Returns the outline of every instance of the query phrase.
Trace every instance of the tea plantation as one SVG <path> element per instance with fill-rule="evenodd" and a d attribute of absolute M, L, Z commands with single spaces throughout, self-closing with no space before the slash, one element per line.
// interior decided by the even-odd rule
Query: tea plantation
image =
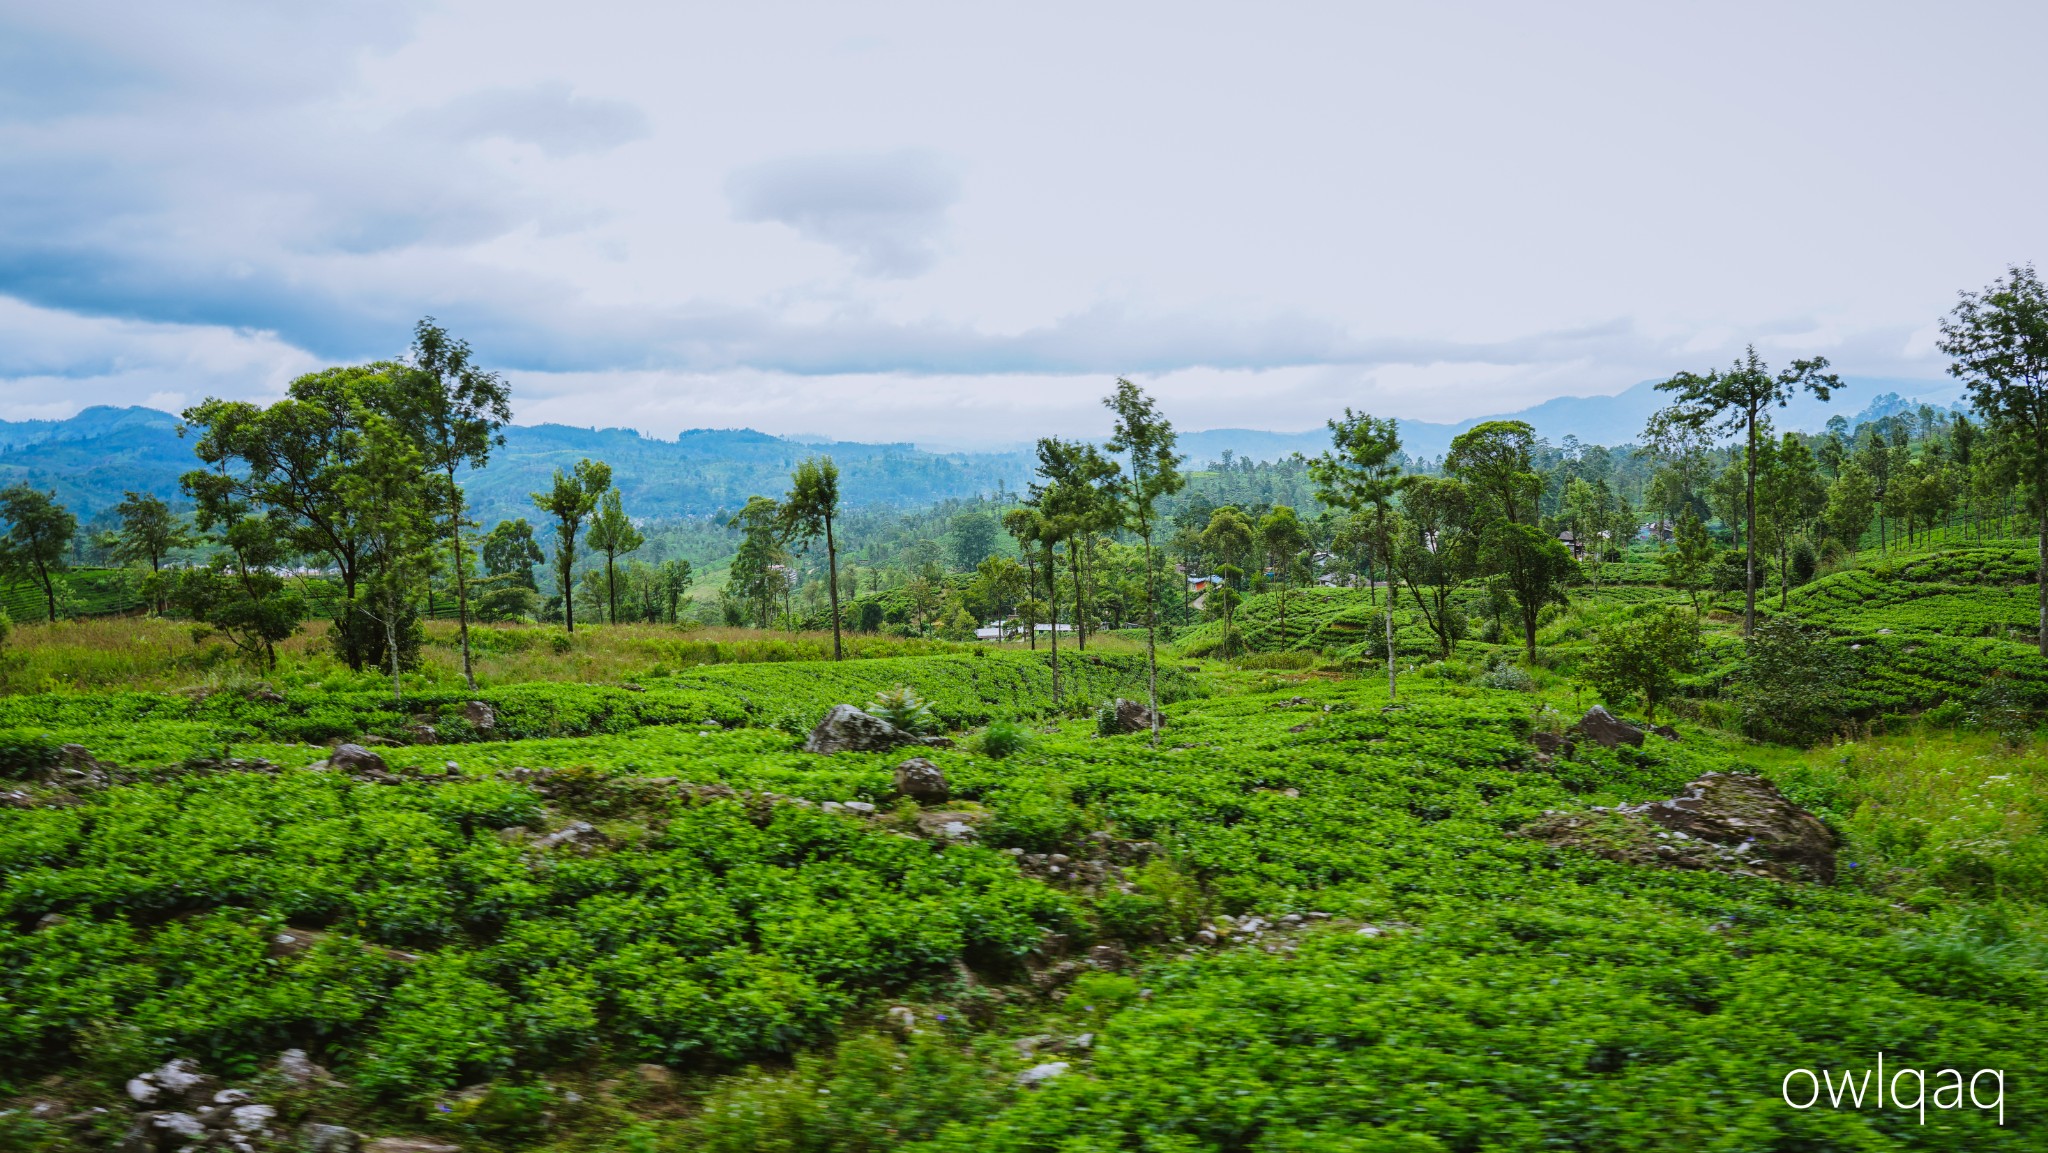
<path fill-rule="evenodd" d="M 717 664 L 608 684 L 529 683 L 392 697 L 369 682 L 218 685 L 213 692 L 40 693 L 0 702 L 0 1150 L 184 1147 L 136 1135 L 132 1078 L 179 1058 L 270 1110 L 244 1143 L 286 1149 L 354 1132 L 472 1150 L 1851 1150 L 2048 1149 L 2048 956 L 2041 902 L 2048 899 L 2048 770 L 2037 753 L 1966 732 L 1922 727 L 1804 752 L 1754 744 L 1692 719 L 1638 747 L 1553 743 L 1584 707 L 1567 669 L 1605 624 L 1675 593 L 1635 580 L 1576 597 L 1542 636 L 1560 663 L 1520 690 L 1479 684 L 1493 646 L 1474 640 L 1440 663 L 1426 633 L 1403 633 L 1398 701 L 1375 666 L 1346 664 L 1370 609 L 1349 591 L 1293 595 L 1283 638 L 1273 597 L 1253 597 L 1240 623 L 1256 647 L 1314 658 L 1263 671 L 1175 656 L 1160 668 L 1165 735 L 1110 734 L 1097 706 L 1144 692 L 1140 657 L 1062 652 L 1060 709 L 1046 653 L 970 652 L 850 661 Z M 2027 558 L 1963 549 L 1890 569 L 1848 570 L 1792 592 L 1795 609 L 1868 655 L 1856 705 L 1876 720 L 1938 708 L 1998 671 L 2029 694 L 2048 683 L 2024 654 Z M 1707 771 L 1763 772 L 1842 838 L 1835 884 L 1655 867 L 1520 834 L 1547 814 L 1670 798 Z M 2002 1110 L 1787 1105 L 1788 1072 L 1874 1068 L 2002 1073 Z M 863 705 L 897 684 L 914 688 L 951 744 L 826 756 L 803 751 L 804 736 L 835 703 Z M 915 752 L 944 774 L 950 797 L 902 800 L 895 768 Z M 382 769 L 328 767 L 336 740 L 370 743 Z M 1708 662 L 1725 671 L 1741 646 L 1717 635 Z"/>

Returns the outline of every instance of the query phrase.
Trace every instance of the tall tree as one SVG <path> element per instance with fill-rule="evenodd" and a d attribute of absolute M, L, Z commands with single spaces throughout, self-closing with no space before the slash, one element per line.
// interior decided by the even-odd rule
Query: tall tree
<path fill-rule="evenodd" d="M 423 467 L 426 457 L 404 430 L 378 412 L 364 411 L 355 415 L 361 447 L 355 455 L 364 463 L 341 480 L 340 495 L 350 505 L 367 546 L 369 611 L 384 631 L 385 661 L 391 681 L 394 702 L 402 701 L 402 673 L 408 653 L 418 653 L 418 638 L 401 635 L 417 627 L 417 615 L 410 610 L 413 594 L 431 570 L 436 517 L 448 494 L 425 482 L 434 474 Z"/>
<path fill-rule="evenodd" d="M 545 556 L 536 541 L 531 524 L 524 517 L 511 520 L 501 520 L 484 539 L 481 550 L 486 575 L 537 592 L 538 588 L 532 573 L 533 567 L 545 562 Z"/>
<path fill-rule="evenodd" d="M 1396 570 L 1437 641 L 1441 657 L 1451 657 L 1456 640 L 1463 635 L 1463 616 L 1451 601 L 1453 592 L 1476 572 L 1477 544 L 1468 489 L 1460 480 L 1444 477 L 1417 477 L 1404 490 L 1402 503 L 1405 514 L 1397 545 L 1402 554 Z"/>
<path fill-rule="evenodd" d="M 832 622 L 834 661 L 842 659 L 841 627 L 838 584 L 837 546 L 834 534 L 834 521 L 839 505 L 839 472 L 828 455 L 821 459 L 805 459 L 791 476 L 791 487 L 780 507 L 780 527 L 785 539 L 813 540 L 822 535 L 826 545 L 829 602 Z"/>
<path fill-rule="evenodd" d="M 1287 647 L 1287 616 L 1289 584 L 1298 560 L 1308 541 L 1308 533 L 1291 506 L 1277 505 L 1258 524 L 1260 546 L 1279 583 L 1280 614 L 1279 631 L 1281 649 Z"/>
<path fill-rule="evenodd" d="M 1027 506 L 1018 506 L 1005 511 L 1002 520 L 1005 530 L 1017 543 L 1024 559 L 1028 594 L 1018 608 L 1024 615 L 1031 650 L 1036 650 L 1036 627 L 1039 622 L 1037 611 L 1042 605 L 1036 598 L 1038 583 L 1038 564 L 1034 550 L 1041 545 L 1044 523 L 1039 511 Z M 1056 638 L 1056 589 L 1051 595 L 1051 608 Z M 1046 547 L 1047 570 L 1050 574 L 1050 548 Z"/>
<path fill-rule="evenodd" d="M 584 458 L 570 471 L 555 469 L 550 490 L 530 494 L 535 507 L 556 519 L 555 570 L 565 616 L 566 632 L 574 633 L 574 575 L 578 538 L 585 520 L 595 511 L 604 493 L 611 489 L 612 472 L 608 464 Z"/>
<path fill-rule="evenodd" d="M 606 606 L 609 623 L 617 623 L 619 619 L 616 568 L 617 557 L 635 552 L 645 544 L 645 539 L 623 510 L 621 493 L 614 487 L 606 490 L 600 498 L 597 511 L 591 522 L 586 538 L 589 547 L 605 555 Z"/>
<path fill-rule="evenodd" d="M 186 429 L 198 432 L 194 452 L 205 467 L 180 476 L 202 522 L 227 525 L 248 514 L 278 513 L 275 523 L 288 555 L 323 559 L 342 591 L 330 635 L 336 651 L 353 671 L 384 664 L 386 634 L 362 595 L 371 547 L 354 509 L 342 494 L 352 474 L 365 466 L 359 416 L 366 411 L 388 411 L 395 375 L 409 370 L 400 365 L 380 363 L 327 369 L 299 377 L 288 386 L 286 397 L 264 408 L 245 402 L 210 399 L 183 411 Z"/>
<path fill-rule="evenodd" d="M 0 491 L 0 516 L 8 525 L 5 537 L 0 539 L 0 570 L 35 581 L 45 597 L 47 618 L 53 624 L 57 618 L 56 574 L 65 569 L 77 522 L 76 517 L 55 500 L 54 493 L 46 493 L 26 484 L 17 484 Z"/>
<path fill-rule="evenodd" d="M 1706 586 L 1716 550 L 1706 525 L 1694 508 L 1686 507 L 1681 514 L 1675 528 L 1673 548 L 1664 552 L 1661 560 L 1667 572 L 1667 579 L 1687 593 L 1696 617 L 1700 614 L 1699 592 Z"/>
<path fill-rule="evenodd" d="M 1074 617 L 1077 648 L 1085 651 L 1087 627 L 1085 560 L 1091 535 L 1116 525 L 1117 509 L 1112 493 L 1120 468 L 1093 444 L 1042 437 L 1036 444 L 1039 480 L 1030 485 L 1031 496 L 1047 519 L 1056 540 L 1064 542 L 1075 591 Z"/>
<path fill-rule="evenodd" d="M 1797 434 L 1787 433 L 1776 443 L 1765 442 L 1763 447 L 1768 450 L 1760 464 L 1758 477 L 1761 535 L 1757 540 L 1759 547 L 1768 547 L 1777 559 L 1780 575 L 1780 611 L 1785 608 L 1789 591 L 1790 557 L 1794 543 L 1826 508 L 1826 492 L 1809 449 Z"/>
<path fill-rule="evenodd" d="M 484 468 L 493 446 L 503 446 L 502 426 L 511 420 L 509 385 L 498 375 L 475 366 L 468 342 L 451 337 L 431 316 L 418 321 L 409 358 L 413 371 L 400 377 L 407 417 L 421 453 L 423 467 L 439 474 L 445 487 L 438 499 L 444 510 L 444 538 L 450 554 L 457 595 L 459 640 L 467 688 L 476 689 L 470 641 L 467 575 L 469 560 L 464 544 L 464 494 L 456 479 L 459 467 Z"/>
<path fill-rule="evenodd" d="M 1542 607 L 1565 601 L 1564 585 L 1576 572 L 1576 564 L 1564 544 L 1528 521 L 1535 519 L 1543 479 L 1533 469 L 1535 440 L 1532 428 L 1521 421 L 1492 421 L 1483 423 L 1454 438 L 1443 462 L 1446 472 L 1464 481 L 1472 490 L 1485 561 L 1501 575 L 1521 619 L 1528 659 L 1533 663 L 1536 655 L 1536 632 Z"/>
<path fill-rule="evenodd" d="M 1058 658 L 1059 612 L 1058 584 L 1055 548 L 1060 539 L 1058 527 L 1045 511 L 1050 495 L 1045 489 L 1035 487 L 1031 498 L 1023 505 L 1005 514 L 1005 527 L 1029 556 L 1033 547 L 1040 551 L 1047 586 L 1051 669 L 1051 688 L 1053 707 L 1057 709 L 1060 699 L 1060 669 Z"/>
<path fill-rule="evenodd" d="M 1676 393 L 1675 402 L 1666 409 L 1673 421 L 1699 430 L 1742 431 L 1745 438 L 1745 538 L 1750 542 L 1745 559 L 1745 637 L 1755 629 L 1756 477 L 1759 452 L 1759 424 L 1772 408 L 1782 408 L 1803 389 L 1823 401 L 1842 385 L 1838 376 L 1826 372 L 1828 361 L 1821 357 L 1796 361 L 1774 376 L 1751 345 L 1729 370 L 1696 374 L 1684 371 L 1657 385 L 1658 390 Z"/>
<path fill-rule="evenodd" d="M 1962 292 L 1958 303 L 1943 323 L 1941 349 L 1953 359 L 1948 372 L 1966 383 L 1973 406 L 1990 432 L 2005 442 L 2037 520 L 2038 645 L 2041 656 L 2048 657 L 2048 292 L 2031 265 L 2015 266 L 1980 293 Z"/>
<path fill-rule="evenodd" d="M 191 546 L 193 537 L 183 520 L 161 498 L 132 491 L 124 492 L 124 499 L 114 508 L 121 525 L 116 536 L 113 554 L 120 563 L 133 565 L 147 563 L 151 572 L 151 595 L 155 611 L 161 613 L 166 606 L 162 567 L 171 550 Z"/>
<path fill-rule="evenodd" d="M 683 558 L 672 558 L 662 563 L 657 570 L 656 580 L 658 591 L 664 602 L 668 623 L 681 624 L 681 607 L 687 600 L 694 576 L 691 562 Z"/>
<path fill-rule="evenodd" d="M 1234 611 L 1241 598 L 1235 586 L 1245 572 L 1235 561 L 1250 561 L 1257 548 L 1257 526 L 1241 511 L 1232 505 L 1215 510 L 1201 537 L 1204 550 L 1213 558 L 1224 562 L 1215 566 L 1214 574 L 1222 579 L 1221 585 L 1208 591 L 1204 599 L 1208 608 L 1221 614 L 1224 620 L 1224 653 L 1226 660 L 1233 654 L 1235 641 L 1234 626 Z"/>
<path fill-rule="evenodd" d="M 779 506 L 772 499 L 756 495 L 750 498 L 745 506 L 728 521 L 727 527 L 742 530 L 742 540 L 731 564 L 727 586 L 727 596 L 751 613 L 756 627 L 764 629 L 770 627 L 775 609 L 788 589 L 787 563 L 790 558 L 781 545 Z"/>
<path fill-rule="evenodd" d="M 1177 435 L 1170 422 L 1160 414 L 1155 401 L 1129 380 L 1119 377 L 1113 393 L 1103 402 L 1116 416 L 1114 433 L 1107 447 L 1111 453 L 1128 455 L 1128 469 L 1116 492 L 1122 527 L 1138 535 L 1142 543 L 1146 614 L 1149 707 L 1153 718 L 1152 744 L 1159 741 L 1159 705 L 1157 685 L 1156 632 L 1158 617 L 1157 575 L 1152 542 L 1158 527 L 1157 501 L 1182 489 L 1186 479 L 1179 469 L 1185 458 L 1175 452 Z"/>
<path fill-rule="evenodd" d="M 1373 555 L 1383 563 L 1391 559 L 1390 524 L 1391 505 L 1403 482 L 1398 421 L 1353 412 L 1347 407 L 1343 418 L 1327 421 L 1334 448 L 1308 463 L 1309 475 L 1316 485 L 1316 498 L 1323 504 L 1356 513 L 1371 512 Z M 1376 603 L 1370 560 L 1367 573 L 1369 601 Z M 1394 592 L 1394 579 L 1390 570 L 1387 579 L 1390 602 Z"/>
<path fill-rule="evenodd" d="M 254 516 L 239 506 L 201 506 L 198 525 L 218 546 L 204 567 L 183 572 L 173 584 L 169 601 L 190 617 L 222 632 L 244 655 L 268 668 L 276 668 L 276 644 L 294 634 L 308 612 L 304 597 L 278 572 L 290 558 L 289 536 L 282 513 Z M 210 519 L 217 514 L 232 518 L 223 522 Z"/>
<path fill-rule="evenodd" d="M 1835 482 L 1828 489 L 1822 520 L 1831 536 L 1852 560 L 1873 517 L 1874 489 L 1870 476 L 1854 458 L 1844 460 Z"/>

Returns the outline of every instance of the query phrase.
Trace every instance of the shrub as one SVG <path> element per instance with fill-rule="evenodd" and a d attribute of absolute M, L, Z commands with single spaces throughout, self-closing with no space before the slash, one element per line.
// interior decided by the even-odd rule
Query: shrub
<path fill-rule="evenodd" d="M 1806 625 L 1795 616 L 1786 615 L 1759 622 L 1755 633 L 1745 641 L 1745 661 L 1738 693 L 1746 726 L 1753 735 L 1779 738 L 1798 744 L 1810 744 L 1835 731 L 1843 720 L 1844 686 L 1854 678 L 1852 665 L 1821 628 Z"/>
<path fill-rule="evenodd" d="M 1023 750 L 1030 742 L 1029 732 L 1022 726 L 1008 719 L 999 719 L 988 726 L 977 740 L 977 746 L 984 755 L 998 759 L 1003 759 Z"/>
<path fill-rule="evenodd" d="M 1537 687 L 1529 672 L 1508 660 L 1500 654 L 1494 654 L 1487 669 L 1476 678 L 1475 683 L 1482 687 L 1508 691 L 1531 692 Z"/>
<path fill-rule="evenodd" d="M 877 693 L 867 711 L 902 731 L 915 734 L 923 734 L 935 731 L 940 726 L 928 703 L 909 685 L 899 684 Z"/>

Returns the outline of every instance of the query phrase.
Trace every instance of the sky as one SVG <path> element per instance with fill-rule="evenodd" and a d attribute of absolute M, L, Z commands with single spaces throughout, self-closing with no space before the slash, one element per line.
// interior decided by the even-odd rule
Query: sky
<path fill-rule="evenodd" d="M 2048 41 L 2048 6 L 2036 4 L 961 4 L 349 3 L 0 2 L 0 419 L 56 418 L 95 403 L 179 408 L 208 396 L 270 399 L 303 371 L 403 353 L 417 318 L 433 315 L 512 382 L 518 421 L 633 427 L 660 437 L 698 426 L 967 447 L 1108 431 L 1100 401 L 1120 374 L 1143 384 L 1181 428 L 1310 429 L 1344 409 L 1447 422 L 1726 364 L 1751 342 L 1772 362 L 1823 354 L 1843 373 L 1943 382 L 1937 323 L 1956 297 L 2048 252 L 2038 48 Z"/>

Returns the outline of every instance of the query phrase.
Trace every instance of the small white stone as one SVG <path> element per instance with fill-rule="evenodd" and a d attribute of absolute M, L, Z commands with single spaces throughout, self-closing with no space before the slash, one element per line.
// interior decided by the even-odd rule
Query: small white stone
<path fill-rule="evenodd" d="M 1069 1068 L 1069 1063 L 1061 1061 L 1037 1065 L 1019 1074 L 1015 1083 L 1020 1086 L 1033 1086 L 1065 1074 Z"/>
<path fill-rule="evenodd" d="M 237 1107 L 230 1112 L 230 1126 L 243 1133 L 261 1132 L 276 1115 L 276 1111 L 273 1107 L 262 1104 L 245 1104 Z"/>
<path fill-rule="evenodd" d="M 138 1077 L 127 1082 L 126 1090 L 129 1096 L 138 1103 L 146 1104 L 154 1101 L 160 1093 L 159 1087 L 148 1080 Z"/>

